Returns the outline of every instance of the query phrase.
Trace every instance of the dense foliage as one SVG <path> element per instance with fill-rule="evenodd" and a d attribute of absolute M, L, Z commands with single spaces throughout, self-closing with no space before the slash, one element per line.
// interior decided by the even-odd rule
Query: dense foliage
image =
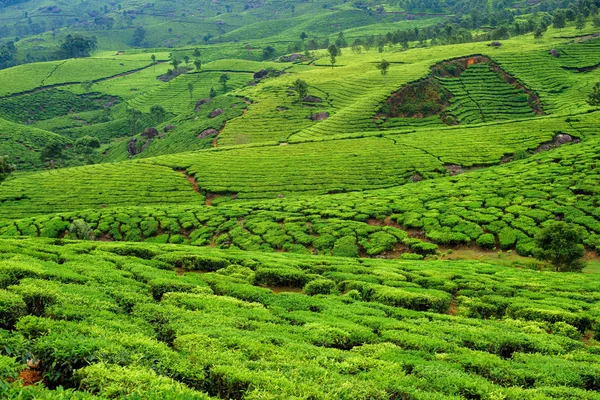
<path fill-rule="evenodd" d="M 0 241 L 0 324 L 2 379 L 14 379 L 22 369 L 44 375 L 46 386 L 23 387 L 17 382 L 0 387 L 4 397 L 67 398 L 120 398 L 134 394 L 142 398 L 243 398 L 388 399 L 395 396 L 413 399 L 503 398 L 507 399 L 598 398 L 598 352 L 591 335 L 599 330 L 597 279 L 592 275 L 542 273 L 473 262 L 356 261 L 346 258 L 322 258 L 149 245 L 124 245 L 83 242 L 54 242 L 38 240 Z M 49 391 L 60 385 L 68 390 Z"/>

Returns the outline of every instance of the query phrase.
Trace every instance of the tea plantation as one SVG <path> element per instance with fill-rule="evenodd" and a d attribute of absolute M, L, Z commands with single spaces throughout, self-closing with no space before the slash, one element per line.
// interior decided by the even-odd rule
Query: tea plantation
<path fill-rule="evenodd" d="M 20 360 L 33 359 L 31 371 L 45 371 L 45 386 L 3 385 L 4 395 L 17 398 L 121 398 L 128 395 L 143 398 L 314 398 L 380 399 L 396 398 L 496 398 L 517 399 L 568 398 L 598 399 L 598 350 L 588 339 L 600 325 L 596 276 L 590 275 L 542 273 L 468 261 L 416 262 L 312 257 L 219 250 L 181 246 L 135 245 L 22 239 L 0 241 L 2 366 L 3 376 L 15 379 L 23 368 Z M 59 385 L 67 389 L 52 391 Z"/>
<path fill-rule="evenodd" d="M 600 21 L 598 0 L 516 2 L 376 0 L 261 0 L 120 2 L 0 0 L 0 399 L 206 399 L 491 400 L 600 399 Z"/>

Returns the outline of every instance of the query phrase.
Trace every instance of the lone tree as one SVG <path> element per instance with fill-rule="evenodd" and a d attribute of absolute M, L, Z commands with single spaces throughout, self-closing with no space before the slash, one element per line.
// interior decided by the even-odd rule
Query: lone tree
<path fill-rule="evenodd" d="M 223 91 L 226 91 L 227 89 L 227 83 L 230 79 L 230 77 L 225 73 L 224 73 L 220 76 L 219 81 L 223 87 Z"/>
<path fill-rule="evenodd" d="M 177 71 L 179 64 L 180 66 L 180 61 L 174 58 L 173 58 L 171 62 L 171 63 L 173 66 L 175 71 Z"/>
<path fill-rule="evenodd" d="M 163 106 L 159 104 L 155 105 L 150 108 L 150 112 L 154 121 L 158 123 L 162 122 L 165 118 L 166 114 L 166 112 Z"/>
<path fill-rule="evenodd" d="M 334 44 L 331 44 L 328 48 L 327 50 L 329 54 L 332 68 L 333 68 L 336 62 L 336 57 L 342 54 L 341 53 L 340 49 Z"/>
<path fill-rule="evenodd" d="M 195 48 L 193 54 L 193 56 L 197 58 L 198 56 L 199 58 L 201 54 L 199 49 L 197 48 Z"/>
<path fill-rule="evenodd" d="M 190 94 L 190 97 L 192 100 L 193 96 L 194 86 L 192 82 L 189 82 L 187 86 L 188 90 Z"/>
<path fill-rule="evenodd" d="M 306 81 L 300 79 L 296 79 L 298 80 L 294 81 L 293 86 L 298 95 L 299 102 L 300 101 L 301 101 L 307 96 L 308 92 L 308 85 Z"/>
<path fill-rule="evenodd" d="M 127 112 L 127 119 L 130 130 L 133 135 L 139 130 L 141 122 L 141 119 L 143 115 L 142 112 L 136 109 L 128 109 Z"/>
<path fill-rule="evenodd" d="M 385 76 L 386 75 L 390 65 L 390 64 L 391 63 L 384 59 L 383 58 L 381 62 L 376 64 L 377 70 L 378 68 L 383 76 Z"/>
<path fill-rule="evenodd" d="M 156 62 L 156 58 L 155 54 L 152 54 L 151 57 L 152 64 L 155 64 Z"/>
<path fill-rule="evenodd" d="M 8 156 L 1 156 L 0 159 L 0 183 L 4 180 L 16 169 L 14 165 L 9 163 L 8 158 Z"/>
<path fill-rule="evenodd" d="M 51 169 L 55 167 L 55 160 L 61 157 L 64 146 L 57 142 L 51 142 L 41 149 L 40 158 L 43 163 L 49 161 Z"/>
<path fill-rule="evenodd" d="M 190 57 L 188 55 L 184 55 L 184 57 L 183 58 L 186 65 L 186 66 L 189 65 Z"/>
<path fill-rule="evenodd" d="M 194 59 L 194 65 L 197 71 L 200 71 L 201 69 L 202 63 L 200 59 L 196 59 L 195 61 Z"/>
<path fill-rule="evenodd" d="M 88 57 L 92 51 L 96 49 L 97 45 L 97 41 L 96 37 L 87 38 L 77 34 L 72 35 L 70 34 L 65 37 L 65 39 L 60 43 L 60 48 L 62 52 L 64 57 L 69 58 Z"/>
<path fill-rule="evenodd" d="M 557 272 L 563 272 L 572 271 L 579 272 L 585 267 L 585 263 L 580 260 L 584 253 L 584 248 L 581 242 L 581 235 L 578 229 L 573 226 L 561 221 L 562 222 L 555 222 L 540 231 L 535 238 L 536 249 L 534 251 L 534 255 L 537 259 L 551 262 L 554 266 Z"/>
<path fill-rule="evenodd" d="M 588 103 L 593 106 L 600 106 L 600 82 L 597 82 L 594 86 L 592 91 L 588 99 Z"/>
<path fill-rule="evenodd" d="M 134 33 L 132 40 L 132 45 L 137 47 L 142 45 L 142 43 L 144 40 L 146 32 L 144 27 L 140 26 L 138 27 L 137 27 Z"/>
<path fill-rule="evenodd" d="M 209 97 L 212 98 L 213 98 L 217 96 L 217 92 L 216 91 L 212 86 L 209 93 Z"/>

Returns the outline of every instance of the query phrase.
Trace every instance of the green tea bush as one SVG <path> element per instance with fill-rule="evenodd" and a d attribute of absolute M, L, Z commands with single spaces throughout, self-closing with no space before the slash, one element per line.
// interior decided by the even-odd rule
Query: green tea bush
<path fill-rule="evenodd" d="M 327 279 L 317 279 L 312 281 L 311 281 L 304 286 L 303 291 L 308 295 L 315 295 L 320 294 L 327 295 L 331 293 L 335 289 L 336 285 L 334 281 Z"/>
<path fill-rule="evenodd" d="M 0 328 L 8 329 L 12 329 L 14 325 L 20 317 L 26 315 L 27 311 L 27 306 L 23 300 L 22 297 L 14 293 L 0 289 Z"/>
<path fill-rule="evenodd" d="M 356 238 L 353 236 L 345 236 L 336 240 L 333 247 L 332 255 L 336 256 L 345 257 L 358 257 L 358 248 L 356 244 Z"/>
<path fill-rule="evenodd" d="M 487 233 L 489 234 L 484 234 L 478 237 L 476 241 L 476 244 L 481 247 L 488 249 L 492 249 L 496 246 L 495 242 L 495 238 L 493 234 Z"/>

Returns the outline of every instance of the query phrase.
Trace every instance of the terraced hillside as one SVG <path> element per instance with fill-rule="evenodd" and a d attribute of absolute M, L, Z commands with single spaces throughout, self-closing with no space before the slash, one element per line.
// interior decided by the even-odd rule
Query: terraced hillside
<path fill-rule="evenodd" d="M 12 380 L 24 375 L 34 382 L 43 375 L 45 384 L 32 386 L 6 385 L 1 389 L 9 398 L 22 397 L 49 398 L 58 393 L 67 398 L 119 398 L 133 391 L 144 398 L 289 398 L 294 397 L 387 399 L 394 396 L 447 399 L 498 396 L 508 399 L 597 398 L 598 355 L 591 334 L 600 325 L 595 275 L 542 273 L 474 262 L 410 262 L 310 257 L 151 245 L 134 245 L 38 240 L 0 240 L 2 340 L 2 375 Z M 35 358 L 24 371 L 17 359 Z M 50 390 L 58 385 L 68 388 L 59 392 Z"/>

